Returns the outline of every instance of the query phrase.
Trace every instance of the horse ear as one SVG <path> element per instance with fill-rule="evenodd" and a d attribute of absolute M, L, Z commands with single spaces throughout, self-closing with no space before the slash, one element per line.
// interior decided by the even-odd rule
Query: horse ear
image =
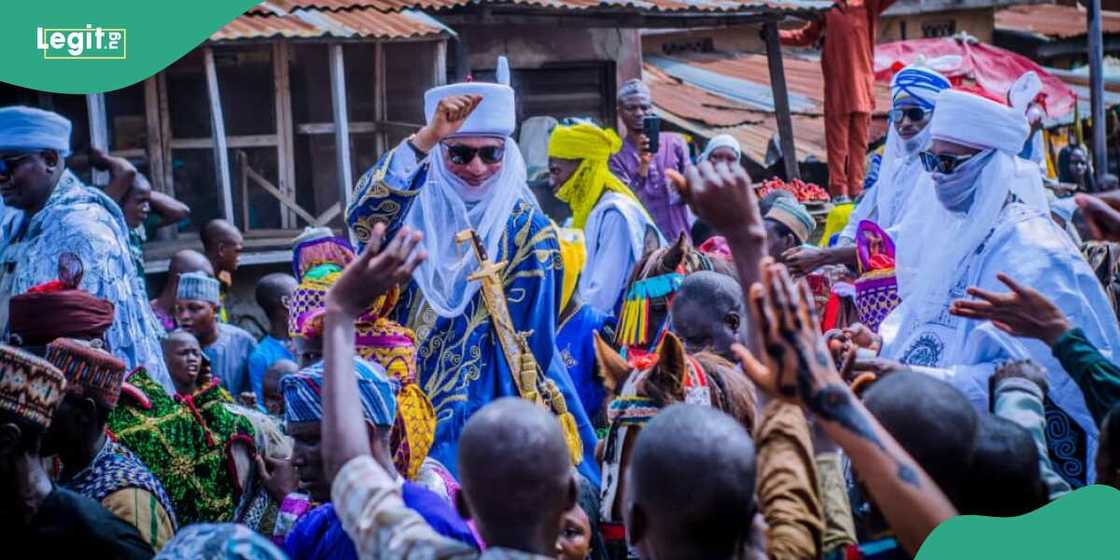
<path fill-rule="evenodd" d="M 677 240 L 667 251 L 661 258 L 661 264 L 664 270 L 675 271 L 684 259 L 689 249 L 689 243 L 684 233 L 682 231 Z"/>
<path fill-rule="evenodd" d="M 616 394 L 623 385 L 631 370 L 625 359 L 619 354 L 607 343 L 603 339 L 598 332 L 593 332 L 594 345 L 599 374 L 605 389 L 611 394 Z"/>
<path fill-rule="evenodd" d="M 684 378 L 688 371 L 687 354 L 680 340 L 671 331 L 666 333 L 659 345 L 657 352 L 659 357 L 657 369 L 673 376 L 676 381 L 675 386 L 683 386 Z"/>

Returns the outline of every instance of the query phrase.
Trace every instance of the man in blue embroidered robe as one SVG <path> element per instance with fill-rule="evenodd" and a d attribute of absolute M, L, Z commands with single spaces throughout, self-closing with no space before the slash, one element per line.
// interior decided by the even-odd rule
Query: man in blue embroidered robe
<path fill-rule="evenodd" d="M 83 272 L 79 288 L 113 304 L 115 311 L 113 322 L 105 337 L 111 352 L 126 362 L 129 369 L 143 365 L 151 377 L 173 393 L 159 341 L 163 331 L 153 314 L 131 256 L 127 227 L 122 211 L 116 203 L 99 189 L 86 186 L 66 167 L 64 158 L 69 154 L 71 123 L 56 113 L 28 107 L 13 106 L 0 109 L 0 191 L 5 205 L 0 210 L 0 334 L 9 332 L 8 299 L 33 287 L 58 278 L 59 255 L 72 252 L 82 262 Z"/>
<path fill-rule="evenodd" d="M 946 90 L 939 95 L 931 124 L 932 144 L 921 156 L 929 175 L 914 188 L 922 189 L 914 200 L 928 210 L 924 220 L 907 220 L 899 231 L 898 268 L 909 268 L 911 273 L 899 276 L 903 301 L 879 328 L 884 340 L 882 356 L 943 379 L 960 389 L 979 409 L 989 410 L 989 379 L 995 367 L 1007 360 L 1029 358 L 1046 368 L 1050 388 L 1046 402 L 1047 438 L 1050 458 L 1058 472 L 1075 488 L 1092 482 L 1092 457 L 1097 446 L 1098 430 L 1080 389 L 1053 356 L 1049 347 L 1037 341 L 1013 337 L 991 321 L 975 321 L 954 315 L 953 301 L 968 297 L 967 289 L 973 286 L 998 293 L 1005 289 L 997 274 L 1006 274 L 1050 297 L 1107 357 L 1120 349 L 1120 331 L 1099 281 L 1070 240 L 1050 218 L 1037 166 L 1017 157 L 1029 130 L 1023 113 L 967 93 Z"/>
<path fill-rule="evenodd" d="M 527 187 L 526 168 L 512 134 L 515 127 L 515 94 L 508 84 L 508 70 L 501 59 L 498 84 L 476 82 L 436 87 L 425 94 L 427 125 L 385 156 L 357 182 L 352 204 L 347 210 L 347 222 L 363 244 L 375 223 L 385 222 L 389 239 L 404 225 L 422 233 L 427 259 L 418 268 L 394 310 L 392 319 L 413 329 L 418 337 L 418 380 L 436 408 L 438 426 L 430 455 L 456 473 L 457 440 L 471 414 L 498 397 L 519 395 L 510 367 L 498 342 L 477 281 L 468 278 L 480 265 L 469 245 L 460 246 L 454 237 L 462 230 L 474 229 L 491 261 L 506 263 L 500 274 L 514 329 L 529 333 L 529 348 L 547 376 L 556 382 L 577 422 L 584 458 L 579 470 L 593 482 L 599 481 L 594 457 L 595 435 L 557 350 L 555 339 L 562 279 L 562 265 L 556 231 Z"/>

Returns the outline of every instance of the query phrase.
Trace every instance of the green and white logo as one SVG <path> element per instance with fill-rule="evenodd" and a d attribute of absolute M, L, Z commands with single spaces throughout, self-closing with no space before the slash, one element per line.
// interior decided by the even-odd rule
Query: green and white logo
<path fill-rule="evenodd" d="M 83 28 L 37 28 L 37 49 L 43 51 L 43 58 L 47 60 L 123 60 L 127 58 L 127 33 L 125 28 L 110 28 L 94 27 L 89 23 Z"/>

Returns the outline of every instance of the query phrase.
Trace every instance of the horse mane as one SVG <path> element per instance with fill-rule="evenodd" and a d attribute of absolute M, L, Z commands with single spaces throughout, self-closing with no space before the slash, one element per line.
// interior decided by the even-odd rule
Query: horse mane
<path fill-rule="evenodd" d="M 712 393 L 713 406 L 727 413 L 737 420 L 753 436 L 758 416 L 757 393 L 753 384 L 733 363 L 714 353 L 706 351 L 692 355 L 705 371 Z"/>

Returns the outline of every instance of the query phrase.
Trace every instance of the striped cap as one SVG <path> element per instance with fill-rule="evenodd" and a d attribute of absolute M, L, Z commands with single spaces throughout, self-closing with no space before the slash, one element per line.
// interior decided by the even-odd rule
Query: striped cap
<path fill-rule="evenodd" d="M 397 409 L 396 394 L 401 386 L 394 381 L 389 379 L 381 366 L 354 357 L 354 369 L 360 398 L 366 419 L 376 426 L 388 427 L 393 425 Z M 322 399 L 323 361 L 281 378 L 281 388 L 285 401 L 285 418 L 287 422 L 318 422 L 322 420 Z"/>
<path fill-rule="evenodd" d="M 179 278 L 176 299 L 181 300 L 197 300 L 206 301 L 216 305 L 220 305 L 220 284 L 218 280 L 203 272 L 190 272 L 181 274 Z"/>

